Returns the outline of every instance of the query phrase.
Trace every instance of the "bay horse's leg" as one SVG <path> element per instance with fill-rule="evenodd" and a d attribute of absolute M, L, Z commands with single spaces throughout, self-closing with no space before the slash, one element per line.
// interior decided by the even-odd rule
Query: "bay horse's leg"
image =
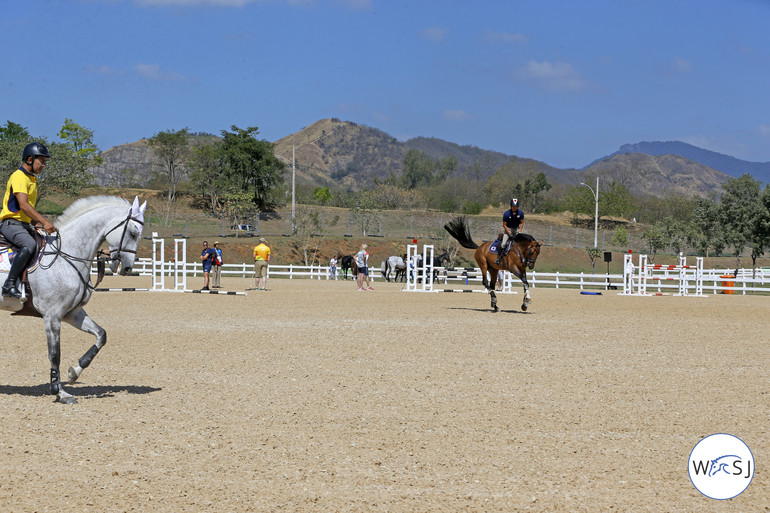
<path fill-rule="evenodd" d="M 77 364 L 72 366 L 68 369 L 68 378 L 70 384 L 74 383 L 81 374 L 83 370 L 89 366 L 95 356 L 106 343 L 106 331 L 91 319 L 82 307 L 77 309 L 64 317 L 64 321 L 76 328 L 84 332 L 92 334 L 96 337 L 96 342 L 79 360 Z"/>
<path fill-rule="evenodd" d="M 495 291 L 496 284 L 497 282 L 498 270 L 492 267 L 489 268 L 490 280 L 488 284 L 487 283 L 487 288 L 490 294 L 491 298 L 491 306 L 496 313 L 500 309 L 497 306 L 497 299 Z"/>
<path fill-rule="evenodd" d="M 44 317 L 44 325 L 46 333 L 50 365 L 50 393 L 57 396 L 56 400 L 65 404 L 73 404 L 78 401 L 71 395 L 65 391 L 61 382 L 59 370 L 60 362 L 60 340 L 61 320 L 53 316 Z"/>
<path fill-rule="evenodd" d="M 522 311 L 526 311 L 530 302 L 531 302 L 531 298 L 529 292 L 529 287 L 525 272 L 524 274 L 523 272 L 520 278 L 523 284 L 525 294 L 524 295 L 523 302 L 521 306 Z"/>

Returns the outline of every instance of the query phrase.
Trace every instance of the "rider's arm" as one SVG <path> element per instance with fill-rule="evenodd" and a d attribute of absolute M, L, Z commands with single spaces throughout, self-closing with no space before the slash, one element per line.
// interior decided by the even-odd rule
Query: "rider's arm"
<path fill-rule="evenodd" d="M 50 234 L 55 231 L 54 225 L 41 214 L 35 210 L 35 208 L 29 203 L 27 194 L 19 192 L 15 194 L 16 198 L 21 210 L 35 223 L 41 224 L 46 232 Z"/>

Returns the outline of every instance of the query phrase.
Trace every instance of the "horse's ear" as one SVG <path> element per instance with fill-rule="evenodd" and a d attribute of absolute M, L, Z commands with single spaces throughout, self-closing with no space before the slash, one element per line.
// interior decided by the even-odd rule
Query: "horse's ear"
<path fill-rule="evenodd" d="M 138 196 L 136 196 L 132 205 L 131 210 L 131 216 L 136 219 L 143 220 L 144 213 L 146 208 L 146 200 L 140 207 Z"/>

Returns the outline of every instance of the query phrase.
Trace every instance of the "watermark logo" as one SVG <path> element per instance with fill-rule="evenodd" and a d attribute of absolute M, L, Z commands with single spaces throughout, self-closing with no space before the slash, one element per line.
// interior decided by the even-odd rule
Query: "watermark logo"
<path fill-rule="evenodd" d="M 720 500 L 730 499 L 744 492 L 753 479 L 754 471 L 754 460 L 752 452 L 742 440 L 730 434 L 721 433 L 708 436 L 696 444 L 691 453 L 688 462 L 688 470 L 691 481 L 698 491 L 710 498 Z"/>

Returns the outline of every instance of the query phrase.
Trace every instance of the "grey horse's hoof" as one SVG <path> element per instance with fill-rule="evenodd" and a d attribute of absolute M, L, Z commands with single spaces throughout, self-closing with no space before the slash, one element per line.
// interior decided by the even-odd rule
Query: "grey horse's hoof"
<path fill-rule="evenodd" d="M 527 311 L 528 306 L 526 305 L 528 304 L 524 303 L 521 306 L 521 310 L 523 311 Z"/>
<path fill-rule="evenodd" d="M 56 398 L 55 402 L 57 402 L 68 405 L 75 404 L 78 402 L 76 398 L 63 390 L 60 390 Z"/>
<path fill-rule="evenodd" d="M 79 376 L 82 371 L 82 369 L 81 368 L 79 373 L 74 367 L 70 367 L 68 370 L 68 379 L 70 384 L 74 384 L 77 380 Z"/>

